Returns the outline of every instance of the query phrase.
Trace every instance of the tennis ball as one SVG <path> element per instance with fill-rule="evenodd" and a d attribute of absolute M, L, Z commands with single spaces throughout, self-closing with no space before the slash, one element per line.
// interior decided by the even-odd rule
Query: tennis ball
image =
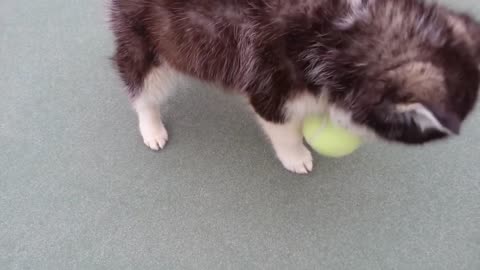
<path fill-rule="evenodd" d="M 360 147 L 362 141 L 358 137 L 350 133 L 345 129 L 333 124 L 328 117 L 316 116 L 305 118 L 303 129 L 303 134 L 307 143 L 316 151 L 320 154 L 328 157 L 337 158 L 346 156 L 352 153 Z"/>

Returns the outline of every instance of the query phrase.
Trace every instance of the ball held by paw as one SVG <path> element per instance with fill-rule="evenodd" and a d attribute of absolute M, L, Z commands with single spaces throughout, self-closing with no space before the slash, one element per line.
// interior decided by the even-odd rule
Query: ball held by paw
<path fill-rule="evenodd" d="M 305 119 L 303 127 L 303 134 L 307 143 L 317 152 L 322 155 L 327 157 L 338 158 L 344 157 L 349 155 L 356 151 L 361 145 L 361 141 L 359 137 L 351 133 L 345 129 L 332 123 L 328 117 L 324 116 L 312 116 Z"/>

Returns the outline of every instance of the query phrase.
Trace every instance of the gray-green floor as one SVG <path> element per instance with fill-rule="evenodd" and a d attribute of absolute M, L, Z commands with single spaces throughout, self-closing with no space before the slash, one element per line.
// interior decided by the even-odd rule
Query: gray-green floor
<path fill-rule="evenodd" d="M 104 24 L 105 14 L 101 0 L 0 0 L 0 215 L 0 269 L 349 269 L 417 269 L 480 270 L 480 117 L 478 113 L 470 119 L 463 136 L 447 143 L 415 149 L 382 145 L 370 145 L 346 159 L 336 161 L 317 157 L 315 172 L 303 178 L 286 172 L 273 157 L 269 146 L 240 102 L 229 99 L 222 93 L 191 87 L 173 98 L 170 106 L 178 108 L 165 113 L 172 140 L 162 153 L 153 153 L 143 146 L 120 82 L 111 68 L 108 58 L 112 53 L 112 39 Z M 474 0 L 450 0 L 461 8 L 480 9 Z"/>

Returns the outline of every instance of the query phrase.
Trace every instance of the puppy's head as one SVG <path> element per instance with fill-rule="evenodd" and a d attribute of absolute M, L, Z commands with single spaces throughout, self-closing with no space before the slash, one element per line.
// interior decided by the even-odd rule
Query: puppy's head
<path fill-rule="evenodd" d="M 369 21 L 378 29 L 370 29 L 362 34 L 374 39 L 380 49 L 366 39 L 358 38 L 356 43 L 347 49 L 348 57 L 358 59 L 356 64 L 358 73 L 353 86 L 354 90 L 338 102 L 337 110 L 332 112 L 332 119 L 338 117 L 338 111 L 342 112 L 341 116 L 348 112 L 351 123 L 354 127 L 373 132 L 376 136 L 387 140 L 411 144 L 419 144 L 459 134 L 462 123 L 473 109 L 477 99 L 480 79 L 479 65 L 480 61 L 480 26 L 469 17 L 432 7 L 429 9 L 424 7 L 423 13 L 391 14 L 390 21 L 398 25 L 381 25 L 384 19 Z M 403 17 L 395 21 L 395 16 Z M 379 31 L 375 36 L 374 31 Z"/>

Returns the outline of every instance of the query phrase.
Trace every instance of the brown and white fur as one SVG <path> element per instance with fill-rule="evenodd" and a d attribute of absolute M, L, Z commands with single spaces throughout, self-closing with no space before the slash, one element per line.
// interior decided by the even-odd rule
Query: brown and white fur
<path fill-rule="evenodd" d="M 140 131 L 146 145 L 155 151 L 163 148 L 168 140 L 167 131 L 162 122 L 159 108 L 173 90 L 178 77 L 190 77 L 217 85 L 247 97 L 282 164 L 290 171 L 303 174 L 312 170 L 312 155 L 303 143 L 300 126 L 304 116 L 313 113 L 328 113 L 334 121 L 358 133 L 408 144 L 421 144 L 459 133 L 461 124 L 473 108 L 477 98 L 479 85 L 480 39 L 480 27 L 470 16 L 456 13 L 446 8 L 419 0 L 111 0 L 111 21 L 117 48 L 114 59 L 119 72 L 127 87 L 139 120 Z"/>

